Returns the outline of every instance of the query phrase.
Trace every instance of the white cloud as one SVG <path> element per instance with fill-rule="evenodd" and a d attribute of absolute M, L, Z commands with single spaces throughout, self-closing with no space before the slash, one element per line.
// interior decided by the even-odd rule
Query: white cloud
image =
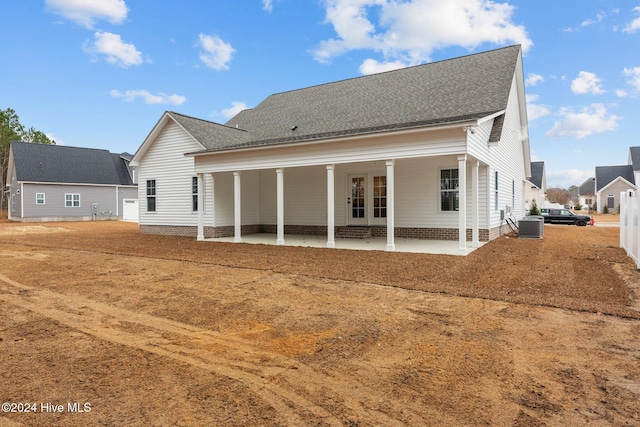
<path fill-rule="evenodd" d="M 262 0 L 263 6 L 263 10 L 270 12 L 274 11 L 273 10 L 273 0 Z"/>
<path fill-rule="evenodd" d="M 181 105 L 186 101 L 186 97 L 177 95 L 176 94 L 168 95 L 163 93 L 155 94 L 157 95 L 152 94 L 146 90 L 126 90 L 124 93 L 118 90 L 111 90 L 110 95 L 115 98 L 121 98 L 128 102 L 133 102 L 138 98 L 142 98 L 146 104 L 154 105 L 159 104 Z"/>
<path fill-rule="evenodd" d="M 623 75 L 624 75 L 631 78 L 627 81 L 632 86 L 638 91 L 640 91 L 640 67 L 635 67 L 631 68 L 625 68 L 623 71 Z"/>
<path fill-rule="evenodd" d="M 560 121 L 556 121 L 552 129 L 547 132 L 547 136 L 552 137 L 573 137 L 577 139 L 581 139 L 596 133 L 617 130 L 618 122 L 623 118 L 612 114 L 608 114 L 606 107 L 602 104 L 595 103 L 587 107 L 583 107 L 578 113 L 569 108 L 563 108 L 559 113 L 564 118 Z"/>
<path fill-rule="evenodd" d="M 55 142 L 56 145 L 65 145 L 64 141 L 58 138 L 56 138 L 54 134 L 50 133 L 45 133 L 45 134 L 50 140 Z"/>
<path fill-rule="evenodd" d="M 605 91 L 600 87 L 601 79 L 597 77 L 594 73 L 584 71 L 580 71 L 579 76 L 571 82 L 571 89 L 574 94 L 591 94 L 595 95 L 604 93 Z"/>
<path fill-rule="evenodd" d="M 622 31 L 625 32 L 632 33 L 640 29 L 640 16 L 629 23 L 628 25 L 624 27 Z M 639 6 L 631 10 L 637 14 L 640 14 L 640 6 Z"/>
<path fill-rule="evenodd" d="M 525 52 L 533 45 L 526 32 L 524 26 L 513 24 L 512 19 L 515 7 L 507 3 L 500 3 L 490 0 L 414 0 L 401 2 L 396 0 L 324 0 L 326 11 L 326 22 L 332 24 L 338 37 L 322 41 L 313 53 L 316 60 L 320 62 L 328 62 L 332 58 L 352 50 L 363 49 L 373 50 L 382 54 L 385 61 L 377 64 L 370 62 L 361 66 L 365 69 L 378 68 L 380 64 L 395 63 L 402 63 L 406 66 L 430 60 L 430 55 L 434 50 L 450 46 L 460 46 L 470 49 L 487 42 L 502 45 L 510 43 L 521 43 Z"/>
<path fill-rule="evenodd" d="M 546 106 L 539 104 L 535 104 L 539 97 L 538 95 L 531 94 L 526 96 L 526 104 L 528 121 L 533 121 L 539 118 L 550 114 L 549 110 Z"/>
<path fill-rule="evenodd" d="M 618 88 L 615 92 L 618 97 L 623 98 L 628 96 L 628 94 L 625 90 L 619 89 Z"/>
<path fill-rule="evenodd" d="M 573 185 L 581 185 L 585 181 L 593 176 L 593 170 L 567 169 L 568 170 L 550 171 L 546 171 L 546 178 L 548 183 L 552 183 L 548 188 L 567 188 Z"/>
<path fill-rule="evenodd" d="M 105 20 L 113 24 L 121 24 L 126 18 L 128 10 L 124 0 L 44 0 L 51 12 L 70 20 L 86 28 L 92 28 L 97 20 Z"/>
<path fill-rule="evenodd" d="M 408 65 L 401 61 L 385 62 L 379 62 L 373 59 L 368 59 L 363 62 L 359 68 L 360 72 L 364 75 L 368 75 L 378 73 L 404 68 Z"/>
<path fill-rule="evenodd" d="M 574 32 L 578 31 L 582 28 L 584 28 L 601 22 L 605 19 L 607 15 L 603 12 L 602 11 L 597 14 L 595 19 L 590 18 L 583 21 L 582 21 L 578 27 L 569 27 L 562 31 L 566 32 Z M 612 12 L 615 13 L 615 10 Z"/>
<path fill-rule="evenodd" d="M 225 117 L 229 119 L 233 117 L 239 113 L 241 111 L 250 108 L 243 102 L 232 102 L 232 106 L 230 108 L 221 110 L 221 114 Z"/>
<path fill-rule="evenodd" d="M 596 19 L 588 19 L 584 21 L 580 24 L 581 27 L 585 27 L 590 26 L 597 23 L 602 22 L 606 15 L 605 13 L 601 11 L 596 15 Z"/>
<path fill-rule="evenodd" d="M 85 44 L 84 50 L 88 53 L 105 55 L 107 62 L 126 68 L 135 65 L 139 65 L 143 62 L 141 54 L 133 44 L 123 42 L 120 35 L 107 32 L 97 32 L 93 35 L 95 39 L 92 45 Z"/>
<path fill-rule="evenodd" d="M 525 81 L 525 85 L 528 87 L 537 85 L 537 83 L 544 82 L 544 77 L 540 75 L 532 73 L 530 73 L 527 77 Z"/>
<path fill-rule="evenodd" d="M 204 50 L 200 54 L 200 60 L 209 68 L 216 70 L 225 70 L 229 69 L 229 64 L 235 51 L 230 44 L 225 42 L 217 36 L 201 34 L 199 36 L 200 47 Z"/>

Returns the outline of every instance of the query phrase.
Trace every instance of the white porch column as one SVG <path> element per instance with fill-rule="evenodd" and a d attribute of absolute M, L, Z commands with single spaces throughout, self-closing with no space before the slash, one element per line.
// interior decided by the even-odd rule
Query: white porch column
<path fill-rule="evenodd" d="M 467 155 L 462 155 L 458 157 L 458 180 L 459 202 L 459 253 L 466 253 L 467 248 L 466 243 L 466 227 L 467 229 L 466 218 L 467 207 L 466 198 L 466 171 Z"/>
<path fill-rule="evenodd" d="M 335 169 L 335 164 L 326 165 L 327 173 L 327 248 L 335 248 L 335 208 L 334 187 L 335 179 L 334 175 Z"/>
<path fill-rule="evenodd" d="M 209 174 L 209 175 L 211 179 L 211 187 L 210 191 L 211 205 L 211 226 L 215 228 L 217 226 L 216 217 L 216 213 L 215 192 L 215 178 L 213 173 Z M 205 198 L 205 204 L 206 202 L 206 196 Z"/>
<path fill-rule="evenodd" d="M 395 193 L 394 176 L 394 169 L 395 161 L 393 160 L 386 161 L 387 173 L 386 183 L 387 201 L 387 240 L 386 251 L 395 251 L 395 241 L 394 237 L 395 223 L 395 210 L 394 197 Z"/>
<path fill-rule="evenodd" d="M 197 219 L 198 223 L 197 228 L 197 240 L 200 241 L 204 240 L 204 226 L 203 222 L 204 206 L 204 193 L 203 174 L 198 172 L 197 177 Z"/>
<path fill-rule="evenodd" d="M 471 176 L 472 200 L 472 239 L 471 246 L 475 248 L 480 247 L 479 238 L 479 161 L 474 161 L 472 164 Z"/>
<path fill-rule="evenodd" d="M 241 177 L 240 172 L 234 172 L 234 236 L 234 242 L 242 242 L 241 233 Z"/>
<path fill-rule="evenodd" d="M 284 186 L 283 169 L 276 169 L 277 183 L 277 236 L 276 245 L 284 245 Z"/>

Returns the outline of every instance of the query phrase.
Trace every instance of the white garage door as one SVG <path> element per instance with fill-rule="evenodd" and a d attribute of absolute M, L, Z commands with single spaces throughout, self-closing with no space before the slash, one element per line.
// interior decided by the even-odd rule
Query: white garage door
<path fill-rule="evenodd" d="M 139 218 L 138 203 L 138 199 L 123 199 L 123 220 L 126 221 L 137 222 Z"/>

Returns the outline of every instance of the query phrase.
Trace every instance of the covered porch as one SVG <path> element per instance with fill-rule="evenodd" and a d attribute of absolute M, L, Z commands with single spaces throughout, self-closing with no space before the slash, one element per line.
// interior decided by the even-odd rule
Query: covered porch
<path fill-rule="evenodd" d="M 488 240 L 487 197 L 481 195 L 481 188 L 487 188 L 488 168 L 466 154 L 408 159 L 287 167 L 270 169 L 223 171 L 197 174 L 197 204 L 208 208 L 197 212 L 197 239 L 235 242 L 351 249 L 466 255 Z M 374 234 L 352 238 L 342 231 L 368 227 Z"/>
<path fill-rule="evenodd" d="M 468 245 L 465 251 L 461 251 L 457 241 L 413 239 L 409 238 L 395 238 L 395 251 L 400 252 L 465 256 L 478 248 Z M 382 237 L 371 237 L 366 239 L 348 238 L 337 238 L 333 247 L 337 249 L 379 251 L 387 250 L 387 239 Z M 322 236 L 286 234 L 283 245 L 290 246 L 322 248 L 327 248 L 327 238 Z M 273 245 L 275 242 L 273 234 L 265 233 L 242 235 L 242 242 L 248 244 L 262 244 Z M 223 237 L 219 238 L 205 238 L 204 241 L 221 242 L 234 242 L 234 237 Z M 480 242 L 480 247 L 487 242 Z"/>

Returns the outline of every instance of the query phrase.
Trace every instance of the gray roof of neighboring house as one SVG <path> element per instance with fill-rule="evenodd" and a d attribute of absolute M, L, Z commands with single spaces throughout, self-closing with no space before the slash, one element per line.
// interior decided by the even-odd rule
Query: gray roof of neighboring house
<path fill-rule="evenodd" d="M 515 71 L 521 54 L 521 47 L 517 45 L 481 53 L 377 74 L 339 81 L 271 95 L 254 108 L 241 111 L 224 125 L 218 124 L 168 112 L 209 151 L 266 145 L 369 133 L 461 122 L 478 119 L 506 109 Z M 504 117 L 498 115 L 491 133 L 492 142 L 500 139 Z"/>
<path fill-rule="evenodd" d="M 630 147 L 630 155 L 631 161 L 633 168 L 634 171 L 640 171 L 640 147 Z"/>
<path fill-rule="evenodd" d="M 539 161 L 537 162 L 531 162 L 531 177 L 530 182 L 540 189 L 542 188 L 542 184 L 544 175 L 544 161 Z"/>
<path fill-rule="evenodd" d="M 133 185 L 127 162 L 133 157 L 129 153 L 117 154 L 111 153 L 106 150 L 31 143 L 13 142 L 11 146 L 17 180 L 24 182 L 45 182 L 91 184 L 116 185 Z"/>
<path fill-rule="evenodd" d="M 579 195 L 595 195 L 595 177 L 593 177 L 586 180 L 580 185 L 579 190 Z"/>
<path fill-rule="evenodd" d="M 620 165 L 618 166 L 601 166 L 595 168 L 596 178 L 596 191 L 599 191 L 620 176 L 635 186 L 635 180 L 633 170 L 633 166 L 629 165 Z"/>

